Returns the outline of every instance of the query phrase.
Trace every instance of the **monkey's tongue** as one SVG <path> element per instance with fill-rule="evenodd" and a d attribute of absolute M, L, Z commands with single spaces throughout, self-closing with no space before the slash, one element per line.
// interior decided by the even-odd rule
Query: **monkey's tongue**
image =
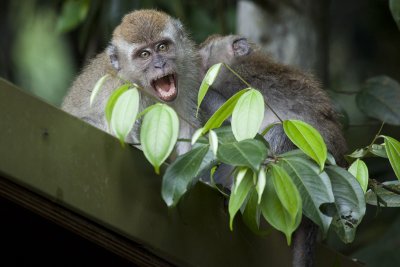
<path fill-rule="evenodd" d="M 168 75 L 154 81 L 154 86 L 160 98 L 165 101 L 170 101 L 174 100 L 177 94 L 177 92 L 175 84 L 175 80 L 173 75 Z"/>

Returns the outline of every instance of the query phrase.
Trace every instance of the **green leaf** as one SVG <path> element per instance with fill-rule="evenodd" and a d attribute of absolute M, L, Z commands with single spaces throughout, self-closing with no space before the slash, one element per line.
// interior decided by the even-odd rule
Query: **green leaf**
<path fill-rule="evenodd" d="M 357 159 L 356 161 L 352 163 L 348 170 L 357 180 L 360 184 L 365 194 L 366 190 L 367 191 L 369 175 L 368 173 L 368 169 L 363 160 Z"/>
<path fill-rule="evenodd" d="M 390 10 L 395 21 L 400 31 L 400 1 L 398 0 L 389 0 L 389 4 Z"/>
<path fill-rule="evenodd" d="M 218 137 L 216 133 L 212 130 L 210 130 L 209 135 L 209 139 L 210 147 L 215 156 L 217 155 L 218 145 Z"/>
<path fill-rule="evenodd" d="M 322 137 L 318 131 L 310 125 L 302 121 L 296 120 L 284 120 L 283 123 L 283 127 L 286 134 L 293 143 L 306 154 L 310 157 L 317 162 L 322 171 L 327 157 L 327 149 L 324 141 Z"/>
<path fill-rule="evenodd" d="M 108 123 L 110 125 L 112 114 L 114 107 L 116 103 L 120 96 L 130 88 L 130 85 L 128 84 L 124 84 L 114 91 L 110 96 L 107 102 L 105 109 L 105 116 Z"/>
<path fill-rule="evenodd" d="M 258 173 L 258 177 L 256 186 L 256 190 L 258 194 L 258 204 L 260 204 L 261 203 L 262 195 L 264 191 L 266 183 L 266 171 L 262 166 L 260 170 Z"/>
<path fill-rule="evenodd" d="M 325 170 L 331 180 L 332 188 L 335 199 L 335 203 L 329 203 L 321 205 L 321 209 L 324 213 L 333 217 L 332 226 L 335 231 L 344 243 L 349 243 L 354 240 L 356 229 L 363 217 L 366 209 L 364 193 L 360 185 L 357 181 L 355 177 L 345 170 L 336 166 L 328 166 Z"/>
<path fill-rule="evenodd" d="M 243 180 L 243 178 L 244 178 L 246 174 L 249 169 L 247 168 L 240 168 L 236 173 L 234 186 L 233 188 L 233 192 L 236 193 L 238 188 Z"/>
<path fill-rule="evenodd" d="M 283 206 L 289 213 L 294 222 L 298 214 L 301 213 L 302 207 L 302 201 L 299 193 L 295 185 L 292 180 L 284 169 L 278 165 L 272 164 L 271 167 L 271 171 L 272 179 L 276 193 L 279 199 Z"/>
<path fill-rule="evenodd" d="M 235 135 L 236 140 L 241 141 L 247 139 L 251 139 L 255 137 L 259 130 L 264 117 L 264 97 L 259 91 L 254 89 L 251 89 L 241 96 L 237 102 L 232 114 L 232 120 L 231 122 L 233 134 Z"/>
<path fill-rule="evenodd" d="M 351 153 L 351 154 L 345 156 L 348 158 L 356 159 L 359 158 L 365 157 L 368 153 L 368 149 L 366 148 L 361 148 L 363 149 L 358 149 Z"/>
<path fill-rule="evenodd" d="M 366 196 L 366 202 L 371 205 L 377 205 L 377 201 L 376 194 L 386 203 L 386 207 L 400 207 L 400 195 L 393 192 L 387 190 L 381 186 L 377 186 L 374 191 L 370 190 L 368 190 L 365 196 Z M 387 182 L 383 182 L 384 185 L 390 188 L 395 190 L 400 191 L 400 181 L 389 181 Z"/>
<path fill-rule="evenodd" d="M 126 91 L 118 98 L 114 106 L 112 113 L 111 120 L 110 125 L 111 123 L 111 128 L 115 134 L 120 140 L 122 144 L 126 137 L 132 128 L 135 122 L 137 114 L 138 114 L 140 97 L 138 90 L 134 88 Z"/>
<path fill-rule="evenodd" d="M 92 106 L 94 100 L 101 88 L 105 81 L 110 78 L 110 75 L 108 74 L 106 74 L 97 81 L 91 93 L 90 100 L 90 106 Z"/>
<path fill-rule="evenodd" d="M 210 67 L 205 76 L 200 86 L 200 88 L 198 94 L 197 108 L 196 115 L 197 116 L 199 108 L 209 88 L 214 82 L 218 74 L 223 63 L 219 63 Z"/>
<path fill-rule="evenodd" d="M 176 113 L 172 108 L 165 104 L 155 104 L 155 107 L 151 109 L 148 113 L 144 115 L 140 133 L 140 139 L 143 151 L 145 156 L 154 167 L 157 174 L 159 174 L 159 168 L 161 165 L 168 157 L 171 153 L 177 141 L 179 132 L 179 119 Z"/>
<path fill-rule="evenodd" d="M 191 145 L 193 146 L 202 135 L 203 128 L 200 128 L 198 129 L 193 133 L 191 141 Z"/>
<path fill-rule="evenodd" d="M 304 153 L 304 152 L 299 149 L 295 149 L 281 154 L 280 153 L 279 157 L 285 157 L 283 158 L 290 157 L 297 157 L 308 160 L 311 158 Z M 336 162 L 333 156 L 328 151 L 326 161 L 325 163 L 331 165 L 336 165 Z"/>
<path fill-rule="evenodd" d="M 331 183 L 325 172 L 320 173 L 318 166 L 308 158 L 299 157 L 294 155 L 285 157 L 279 163 L 286 171 L 293 181 L 299 191 L 302 201 L 303 213 L 321 228 L 325 236 L 333 219 L 323 214 L 319 209 L 321 204 L 330 202 L 334 202 L 334 198 Z"/>
<path fill-rule="evenodd" d="M 241 207 L 250 191 L 253 186 L 253 173 L 250 171 L 248 171 L 239 185 L 236 190 L 234 190 L 230 197 L 229 202 L 228 211 L 229 209 L 230 219 L 230 228 L 232 231 L 233 227 L 233 220 L 237 212 Z M 235 184 L 233 188 L 236 188 Z"/>
<path fill-rule="evenodd" d="M 222 126 L 224 127 L 217 128 L 213 130 L 217 135 L 218 136 L 218 140 L 220 144 L 234 143 L 237 142 L 233 134 L 232 130 L 230 126 Z"/>
<path fill-rule="evenodd" d="M 212 115 L 206 123 L 203 128 L 203 134 L 204 134 L 211 129 L 220 127 L 225 120 L 230 117 L 237 102 L 241 96 L 249 90 L 249 88 L 240 91 L 235 94 L 227 100 L 224 104 L 220 106 L 216 112 Z"/>
<path fill-rule="evenodd" d="M 384 158 L 388 158 L 386 151 L 385 146 L 384 144 L 379 145 L 377 144 L 372 144 L 371 150 L 370 151 L 373 155 Z"/>
<path fill-rule="evenodd" d="M 167 168 L 166 172 L 163 177 L 162 184 L 162 195 L 163 199 L 168 206 L 175 206 L 179 200 L 199 173 L 199 170 L 206 155 L 209 150 L 209 145 L 204 145 L 198 147 L 191 150 L 185 154 L 181 155 Z"/>
<path fill-rule="evenodd" d="M 400 142 L 393 138 L 388 136 L 383 136 L 385 145 L 386 152 L 389 159 L 389 161 L 395 173 L 396 177 L 400 180 Z"/>
<path fill-rule="evenodd" d="M 299 212 L 295 220 L 293 221 L 292 217 L 286 209 L 285 209 L 278 196 L 273 182 L 272 183 L 271 171 L 267 171 L 267 175 L 265 191 L 263 195 L 262 200 L 260 205 L 263 216 L 271 226 L 280 231 L 284 233 L 287 239 L 288 246 L 291 244 L 291 238 L 292 234 L 296 229 L 300 223 L 301 219 L 301 212 Z"/>
<path fill-rule="evenodd" d="M 268 153 L 267 149 L 263 143 L 257 140 L 249 139 L 234 143 L 222 144 L 219 147 L 217 154 L 217 159 L 224 163 L 226 163 L 235 166 L 240 166 L 252 168 L 254 172 L 257 172 L 261 164 L 266 158 Z"/>
<path fill-rule="evenodd" d="M 242 213 L 242 218 L 247 227 L 255 234 L 260 236 L 264 236 L 270 233 L 271 229 L 260 229 L 260 220 L 261 212 L 260 208 L 258 204 L 258 194 L 256 190 L 251 190 L 248 197 L 244 210 Z"/>
<path fill-rule="evenodd" d="M 376 76 L 378 77 L 371 78 L 367 80 L 365 85 L 362 90 L 357 94 L 356 99 L 357 104 L 360 109 L 367 115 L 371 117 L 382 121 L 386 123 L 396 125 L 400 125 L 400 107 L 399 103 L 400 95 L 400 85 L 398 82 L 387 76 Z"/>
<path fill-rule="evenodd" d="M 62 9 L 62 13 L 57 22 L 56 28 L 57 32 L 62 33 L 67 32 L 73 29 L 79 25 L 87 16 L 90 5 L 90 0 L 69 0 L 64 2 Z"/>

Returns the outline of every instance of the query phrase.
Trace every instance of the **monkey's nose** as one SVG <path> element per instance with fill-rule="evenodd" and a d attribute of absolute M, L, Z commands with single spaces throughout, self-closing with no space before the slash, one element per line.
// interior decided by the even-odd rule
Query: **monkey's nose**
<path fill-rule="evenodd" d="M 165 67 L 166 63 L 166 61 L 162 59 L 156 59 L 154 62 L 154 68 L 158 68 L 161 69 Z"/>

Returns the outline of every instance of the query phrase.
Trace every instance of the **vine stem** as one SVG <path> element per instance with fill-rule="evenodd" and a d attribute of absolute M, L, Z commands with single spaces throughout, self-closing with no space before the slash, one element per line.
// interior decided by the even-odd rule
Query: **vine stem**
<path fill-rule="evenodd" d="M 383 128 L 384 124 L 384 123 L 383 121 L 380 127 L 380 128 L 377 133 L 368 147 L 368 149 L 371 149 L 373 144 L 374 144 L 376 140 L 380 137 L 380 134 Z"/>
<path fill-rule="evenodd" d="M 394 188 L 392 188 L 374 179 L 369 179 L 373 187 L 375 187 L 380 186 L 386 190 L 398 195 L 400 195 L 400 190 L 398 190 Z"/>
<path fill-rule="evenodd" d="M 227 64 L 225 63 L 222 64 L 230 71 L 240 80 L 248 87 L 253 88 L 250 84 L 246 81 L 235 71 Z M 283 120 L 280 117 L 270 105 L 264 99 L 264 103 L 273 113 L 278 119 L 282 124 Z"/>
<path fill-rule="evenodd" d="M 160 100 L 156 97 L 148 92 L 142 87 L 135 83 L 125 79 L 119 76 L 114 72 L 107 73 L 127 84 L 130 84 L 131 86 L 136 88 L 143 92 L 145 95 L 154 100 L 157 102 L 160 102 Z M 180 119 L 184 121 L 195 129 L 197 129 L 197 126 L 192 123 L 185 118 L 175 110 L 174 110 Z"/>

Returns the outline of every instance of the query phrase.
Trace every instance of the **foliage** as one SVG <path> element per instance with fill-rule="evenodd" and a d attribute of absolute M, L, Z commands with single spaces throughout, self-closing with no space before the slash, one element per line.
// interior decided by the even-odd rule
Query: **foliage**
<path fill-rule="evenodd" d="M 359 149 L 347 156 L 348 161 L 352 163 L 348 170 L 337 166 L 332 156 L 328 153 L 323 138 L 317 130 L 307 123 L 297 120 L 281 120 L 285 134 L 299 149 L 279 155 L 275 155 L 269 151 L 269 144 L 258 132 L 265 134 L 271 129 L 271 124 L 260 130 L 264 115 L 264 97 L 257 89 L 249 87 L 239 91 L 224 103 L 192 137 L 193 149 L 180 156 L 168 166 L 163 176 L 162 189 L 162 196 L 167 205 L 171 207 L 177 205 L 182 196 L 201 178 L 212 175 L 218 167 L 225 165 L 232 166 L 232 172 L 227 174 L 227 179 L 233 179 L 229 201 L 230 228 L 233 229 L 234 218 L 240 210 L 246 223 L 255 232 L 264 232 L 259 228 L 261 216 L 274 228 L 284 233 L 290 246 L 292 234 L 299 225 L 303 214 L 319 226 L 325 237 L 329 229 L 336 232 L 343 242 L 348 243 L 354 240 L 357 227 L 364 217 L 367 203 L 395 206 L 400 204 L 398 196 L 393 196 L 396 189 L 386 192 L 390 185 L 384 186 L 370 184 L 371 189 L 367 191 L 369 180 L 368 167 L 362 159 L 371 156 L 388 159 L 397 177 L 400 172 L 400 142 L 388 136 L 378 134 L 369 146 Z M 141 146 L 146 157 L 158 173 L 161 166 L 171 153 L 178 139 L 179 123 L 179 115 L 167 105 L 159 103 L 146 108 L 139 116 L 143 116 L 140 135 Z M 115 134 L 121 141 L 126 138 L 137 116 L 140 87 L 133 83 L 125 83 L 110 96 L 106 109 L 106 116 Z M 361 108 L 367 101 L 377 101 L 369 98 L 372 93 L 376 98 L 381 96 L 374 91 L 388 92 L 388 86 L 393 90 L 397 83 L 384 77 L 371 80 L 370 84 L 384 84 L 371 92 L 371 86 L 367 86 L 358 96 Z M 205 76 L 198 97 L 198 107 L 223 66 L 230 68 L 226 65 L 220 63 L 211 67 Z M 397 116 L 385 117 L 379 111 L 375 112 L 371 111 L 371 117 L 390 119 L 393 124 Z M 92 102 L 107 76 L 101 78 L 92 94 Z M 393 101 L 388 97 L 379 103 L 393 110 Z M 231 126 L 221 127 L 222 123 L 231 116 Z M 383 139 L 384 144 L 375 144 L 379 139 Z M 203 135 L 208 135 L 208 142 Z M 366 203 L 365 192 L 368 198 Z"/>
<path fill-rule="evenodd" d="M 246 224 L 255 233 L 265 233 L 260 227 L 260 218 L 263 217 L 270 226 L 284 233 L 289 246 L 293 232 L 298 228 L 303 214 L 320 227 L 325 238 L 331 228 L 343 242 L 349 243 L 354 240 L 357 228 L 366 213 L 366 204 L 391 207 L 400 207 L 399 181 L 380 183 L 370 178 L 367 164 L 363 159 L 367 157 L 379 157 L 388 160 L 396 176 L 400 181 L 400 142 L 391 137 L 378 133 L 370 145 L 356 150 L 345 157 L 350 164 L 348 169 L 337 166 L 335 161 L 329 153 L 322 137 L 316 129 L 303 121 L 278 118 L 279 122 L 261 128 L 265 113 L 265 105 L 276 113 L 265 101 L 263 95 L 244 80 L 226 64 L 219 63 L 212 66 L 206 74 L 199 89 L 196 115 L 205 96 L 210 87 L 218 77 L 221 68 L 225 67 L 241 80 L 247 87 L 239 91 L 225 102 L 192 137 L 191 141 L 193 148 L 185 154 L 181 155 L 169 165 L 163 176 L 161 193 L 166 204 L 171 207 L 177 205 L 182 196 L 200 179 L 209 176 L 210 185 L 218 188 L 213 179 L 214 172 L 223 166 L 230 166 L 232 171 L 224 178 L 232 180 L 228 209 L 230 217 L 229 224 L 232 231 L 236 215 L 240 211 Z M 107 120 L 117 137 L 124 142 L 137 117 L 143 116 L 140 135 L 141 146 L 146 157 L 158 173 L 162 164 L 171 154 L 178 139 L 179 123 L 179 114 L 165 104 L 156 104 L 148 107 L 138 116 L 140 86 L 133 83 L 125 83 L 110 96 L 105 111 Z M 386 75 L 368 79 L 362 90 L 357 94 L 356 99 L 359 109 L 369 116 L 389 124 L 400 125 L 400 110 L 397 102 L 400 97 L 400 84 Z M 282 124 L 284 132 L 291 141 L 299 149 L 275 156 L 269 149 L 269 144 L 263 137 L 275 124 Z M 391 12 L 397 23 L 399 18 L 399 1 L 390 1 Z M 93 90 L 90 102 L 92 103 L 108 75 L 100 79 Z M 222 123 L 231 117 L 231 126 L 221 127 Z M 379 139 L 384 142 L 376 143 Z M 208 141 L 204 135 L 208 135 Z"/>

